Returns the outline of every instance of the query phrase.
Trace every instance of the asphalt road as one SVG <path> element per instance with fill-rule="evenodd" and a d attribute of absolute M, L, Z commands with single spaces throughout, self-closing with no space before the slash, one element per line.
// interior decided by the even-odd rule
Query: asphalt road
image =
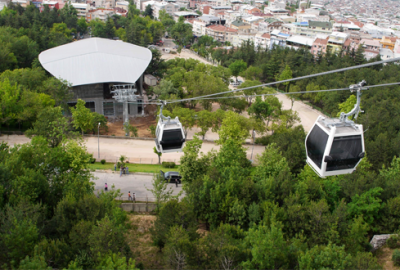
<path fill-rule="evenodd" d="M 108 190 L 110 190 L 113 184 L 116 189 L 120 189 L 122 196 L 118 199 L 124 200 L 128 200 L 128 192 L 135 193 L 137 201 L 155 201 L 153 194 L 145 188 L 152 189 L 152 182 L 153 176 L 150 174 L 134 174 L 124 175 L 120 176 L 119 172 L 112 173 L 108 172 L 93 172 L 95 179 L 91 180 L 95 183 L 95 193 L 100 192 L 104 189 L 106 182 L 108 186 Z M 180 184 L 177 188 L 174 184 L 168 184 L 167 189 L 173 190 L 173 195 L 177 194 L 182 190 L 182 186 Z"/>

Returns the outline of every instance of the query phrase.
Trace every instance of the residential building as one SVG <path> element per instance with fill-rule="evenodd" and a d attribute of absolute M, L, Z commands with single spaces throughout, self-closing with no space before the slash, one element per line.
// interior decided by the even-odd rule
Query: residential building
<path fill-rule="evenodd" d="M 177 23 L 180 17 L 184 17 L 185 20 L 190 19 L 194 19 L 199 17 L 199 14 L 198 14 L 194 12 L 182 11 L 178 11 L 173 13 L 173 18 Z"/>
<path fill-rule="evenodd" d="M 233 36 L 237 35 L 238 34 L 238 30 L 228 27 L 220 25 L 211 25 L 206 28 L 206 35 L 211 36 L 214 40 L 222 42 L 226 42 L 227 41 L 232 42 L 233 40 Z"/>
<path fill-rule="evenodd" d="M 329 35 L 328 44 L 328 49 L 333 53 L 339 52 L 343 47 L 348 37 L 348 34 L 340 32 L 333 32 Z"/>
<path fill-rule="evenodd" d="M 316 38 L 313 43 L 310 52 L 315 56 L 317 56 L 319 54 L 323 55 L 325 54 L 327 50 L 328 38 Z"/>
<path fill-rule="evenodd" d="M 298 35 L 293 35 L 289 37 L 288 37 L 286 41 L 286 46 L 292 48 L 296 49 L 301 48 L 311 49 L 312 46 L 314 42 L 314 38 L 307 37 Z"/>
<path fill-rule="evenodd" d="M 271 49 L 275 46 L 279 46 L 284 47 L 286 46 L 286 40 L 291 36 L 288 34 L 282 33 L 278 30 L 273 30 L 275 31 L 272 31 L 270 35 L 271 35 L 270 40 L 270 45 L 269 49 Z"/>
<path fill-rule="evenodd" d="M 239 34 L 237 35 L 233 35 L 232 38 L 232 46 L 236 47 L 240 47 L 243 43 L 249 41 L 254 43 L 255 37 L 256 34 Z"/>
<path fill-rule="evenodd" d="M 115 5 L 116 1 L 114 0 L 95 0 L 95 4 L 96 8 L 102 8 L 111 9 L 115 7 Z"/>
<path fill-rule="evenodd" d="M 12 0 L 11 2 L 15 4 L 19 4 L 23 7 L 25 8 L 30 5 L 30 0 Z"/>
<path fill-rule="evenodd" d="M 177 4 L 168 2 L 156 2 L 152 7 L 153 13 L 153 17 L 157 19 L 159 19 L 159 15 L 161 10 L 163 10 L 168 14 L 172 16 L 173 16 L 173 14 L 179 10 L 179 6 Z"/>
<path fill-rule="evenodd" d="M 128 5 L 129 7 L 129 2 L 127 1 L 120 1 L 116 2 L 116 7 L 121 8 L 127 11 L 129 10 Z"/>
<path fill-rule="evenodd" d="M 361 39 L 360 42 L 361 45 L 363 46 L 364 50 L 367 50 L 379 52 L 380 48 L 381 48 L 381 44 L 380 44 L 379 40 L 365 39 Z"/>
<path fill-rule="evenodd" d="M 98 19 L 104 22 L 106 22 L 109 16 L 110 18 L 114 13 L 114 9 L 95 9 L 93 10 L 89 10 L 86 15 L 86 21 L 90 22 L 91 20 Z"/>
<path fill-rule="evenodd" d="M 270 47 L 270 40 L 271 36 L 269 33 L 265 33 L 259 32 L 255 35 L 254 40 L 254 44 L 256 49 L 257 48 L 265 49 Z"/>
<path fill-rule="evenodd" d="M 86 16 L 89 10 L 90 6 L 89 4 L 81 3 L 71 3 L 71 4 L 77 11 L 77 17 L 79 18 L 84 17 L 82 18 L 86 18 Z"/>
<path fill-rule="evenodd" d="M 202 36 L 206 34 L 206 27 L 212 25 L 218 24 L 225 25 L 225 20 L 222 20 L 217 17 L 208 15 L 204 15 L 200 17 L 193 21 L 193 34 L 198 37 Z"/>
<path fill-rule="evenodd" d="M 309 21 L 308 24 L 308 28 L 314 35 L 319 34 L 330 34 L 332 31 L 332 24 L 329 22 L 311 21 Z"/>
<path fill-rule="evenodd" d="M 381 57 L 382 60 L 385 60 L 394 58 L 394 54 L 393 51 L 387 48 L 381 48 L 379 53 Z"/>
<path fill-rule="evenodd" d="M 243 22 L 247 23 L 251 26 L 253 25 L 251 24 L 257 23 L 264 20 L 263 19 L 262 17 L 255 16 L 251 16 L 249 17 L 243 18 Z"/>
<path fill-rule="evenodd" d="M 283 22 L 277 19 L 273 18 L 268 18 L 263 21 L 264 22 L 259 22 L 259 24 L 258 31 L 263 32 L 271 32 L 274 30 L 280 30 L 282 27 Z"/>
<path fill-rule="evenodd" d="M 58 10 L 59 8 L 60 10 L 59 3 L 56 1 L 42 1 L 42 7 L 47 6 L 50 8 L 48 9 L 54 9 L 54 8 Z"/>
<path fill-rule="evenodd" d="M 397 38 L 398 37 L 383 36 L 381 40 L 380 39 L 380 43 L 383 49 L 384 48 L 389 49 L 393 51 Z"/>
<path fill-rule="evenodd" d="M 238 33 L 243 34 L 247 34 L 251 32 L 251 25 L 244 22 L 242 21 L 244 20 L 236 20 L 232 22 L 230 26 L 231 26 L 231 28 L 238 30 Z"/>
<path fill-rule="evenodd" d="M 228 6 L 211 6 L 209 10 L 209 13 L 208 14 L 212 16 L 217 16 L 220 12 L 225 11 L 232 10 L 232 7 Z"/>

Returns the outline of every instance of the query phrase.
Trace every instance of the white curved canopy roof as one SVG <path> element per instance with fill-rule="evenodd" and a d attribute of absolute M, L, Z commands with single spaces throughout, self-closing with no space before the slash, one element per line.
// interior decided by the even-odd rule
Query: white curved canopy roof
<path fill-rule="evenodd" d="M 98 83 L 116 82 L 127 83 L 135 83 L 145 70 L 149 64 L 152 58 L 152 54 L 150 50 L 146 48 L 123 42 L 100 38 L 89 38 L 67 44 L 44 51 L 39 54 L 39 60 L 43 67 L 54 76 L 68 81 L 74 86 Z"/>

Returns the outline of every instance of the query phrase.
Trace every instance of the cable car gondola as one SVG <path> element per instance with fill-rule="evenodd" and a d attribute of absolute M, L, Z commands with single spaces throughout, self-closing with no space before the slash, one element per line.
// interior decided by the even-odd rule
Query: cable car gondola
<path fill-rule="evenodd" d="M 155 138 L 156 146 L 156 150 L 162 153 L 181 152 L 185 141 L 185 136 L 182 125 L 177 116 L 174 120 L 169 117 L 162 116 L 162 109 L 164 105 L 162 103 L 160 111 L 159 120 L 156 129 L 156 140 Z"/>
<path fill-rule="evenodd" d="M 365 151 L 363 131 L 363 126 L 348 119 L 349 116 L 355 115 L 354 118 L 356 119 L 360 110 L 360 105 L 361 89 L 365 84 L 365 80 L 357 84 L 350 86 L 350 91 L 357 92 L 357 102 L 352 111 L 346 114 L 342 112 L 339 119 L 329 119 L 319 116 L 306 138 L 305 143 L 307 155 L 307 162 L 314 171 L 321 177 L 331 176 L 352 173 L 365 155 Z"/>

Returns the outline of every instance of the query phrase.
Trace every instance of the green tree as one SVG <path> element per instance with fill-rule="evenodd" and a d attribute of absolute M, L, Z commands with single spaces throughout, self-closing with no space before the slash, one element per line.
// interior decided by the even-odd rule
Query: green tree
<path fill-rule="evenodd" d="M 315 246 L 304 254 L 299 257 L 299 269 L 328 269 L 326 268 L 335 269 L 346 269 L 351 268 L 352 256 L 346 253 L 344 246 L 337 246 L 334 244 L 329 243 L 328 246 Z"/>
<path fill-rule="evenodd" d="M 292 78 L 292 71 L 289 65 L 286 65 L 284 70 L 281 73 L 276 79 L 279 81 L 287 80 Z M 282 84 L 286 86 L 286 92 L 288 92 L 288 87 L 290 83 L 291 82 L 285 82 Z"/>
<path fill-rule="evenodd" d="M 86 22 L 86 19 L 84 17 L 80 17 L 82 18 L 78 19 L 77 24 L 77 31 L 82 35 L 86 33 L 87 31 L 88 26 Z"/>
<path fill-rule="evenodd" d="M 144 17 L 149 16 L 152 20 L 153 18 L 153 11 L 151 5 L 147 5 L 144 12 L 143 11 L 143 16 L 146 16 Z"/>
<path fill-rule="evenodd" d="M 190 240 L 188 233 L 181 227 L 177 226 L 172 227 L 168 236 L 166 245 L 164 249 L 165 258 L 168 264 L 175 269 L 180 270 L 186 268 L 188 259 L 193 248 L 193 244 Z"/>
<path fill-rule="evenodd" d="M 157 153 L 158 159 L 158 164 L 161 164 L 161 160 L 162 152 L 158 152 L 155 146 L 153 149 L 153 151 L 156 155 Z"/>
<path fill-rule="evenodd" d="M 181 191 L 180 193 L 176 195 L 172 195 L 174 190 L 170 189 L 166 189 L 168 188 L 168 182 L 161 176 L 157 174 L 153 176 L 152 187 L 152 189 L 145 188 L 152 193 L 155 199 L 157 207 L 157 211 L 160 211 L 159 210 L 162 205 L 170 200 L 179 198 L 180 194 L 181 196 Z"/>
<path fill-rule="evenodd" d="M 75 137 L 76 135 L 71 129 L 70 123 L 68 121 L 63 115 L 61 107 L 53 107 L 55 108 L 48 107 L 39 113 L 37 121 L 33 125 L 32 129 L 27 130 L 25 134 L 29 137 L 35 135 L 44 137 L 49 142 L 49 146 L 53 148 L 59 146 L 61 142 L 67 139 Z"/>
<path fill-rule="evenodd" d="M 85 105 L 86 102 L 80 99 L 78 99 L 78 101 L 76 105 L 76 108 L 71 108 L 72 117 L 73 121 L 72 122 L 75 128 L 77 128 L 81 129 L 82 135 L 82 137 L 85 131 L 93 129 L 93 121 L 92 121 L 94 116 L 90 110 L 90 109 L 86 108 Z"/>
<path fill-rule="evenodd" d="M 249 132 L 249 128 L 247 124 L 247 118 L 231 111 L 226 112 L 220 129 L 218 132 L 219 137 L 218 144 L 222 144 L 229 139 L 233 140 L 240 144 L 244 143 L 245 139 L 250 136 Z"/>
<path fill-rule="evenodd" d="M 213 113 L 210 112 L 206 110 L 203 110 L 198 113 L 197 114 L 197 124 L 199 128 L 200 126 L 201 131 L 197 133 L 200 135 L 201 135 L 203 140 L 205 139 L 205 136 L 207 132 L 213 125 L 214 120 Z"/>
<path fill-rule="evenodd" d="M 178 89 L 176 89 L 171 81 L 164 79 L 162 79 L 159 83 L 158 85 L 153 88 L 153 92 L 159 97 L 157 98 L 164 100 L 169 97 L 170 94 L 176 94 L 178 93 Z"/>
<path fill-rule="evenodd" d="M 236 82 L 237 80 L 237 78 L 241 72 L 245 71 L 247 68 L 247 63 L 242 60 L 237 60 L 230 65 L 229 66 L 230 71 L 231 69 L 232 75 L 236 77 Z"/>

